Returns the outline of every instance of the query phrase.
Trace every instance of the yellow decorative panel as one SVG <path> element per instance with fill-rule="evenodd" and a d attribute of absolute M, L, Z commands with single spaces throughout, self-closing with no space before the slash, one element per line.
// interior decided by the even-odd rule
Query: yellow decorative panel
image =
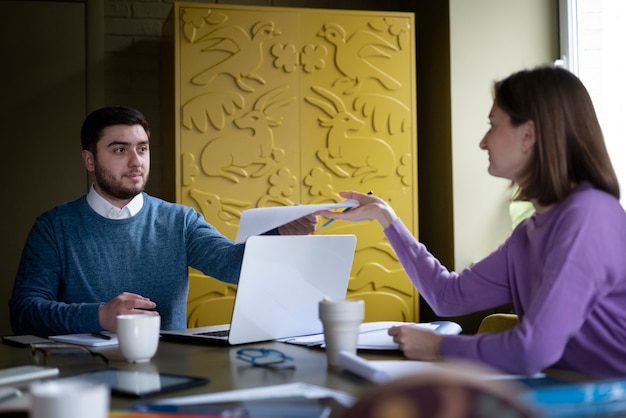
<path fill-rule="evenodd" d="M 408 227 L 417 235 L 417 148 L 414 17 L 412 13 L 306 9 L 183 3 L 176 3 L 164 31 L 166 84 L 171 95 L 165 97 L 165 150 L 171 152 L 172 195 L 175 201 L 198 208 L 209 222 L 231 239 L 235 237 L 241 212 L 253 207 L 340 202 L 339 190 L 371 191 L 390 202 Z M 418 297 L 379 226 L 376 222 L 349 223 L 336 221 L 317 234 L 356 234 L 358 243 L 347 296 L 366 300 L 366 320 L 418 320 Z M 189 325 L 223 323 L 229 320 L 236 287 L 206 277 L 192 269 L 188 311 Z"/>

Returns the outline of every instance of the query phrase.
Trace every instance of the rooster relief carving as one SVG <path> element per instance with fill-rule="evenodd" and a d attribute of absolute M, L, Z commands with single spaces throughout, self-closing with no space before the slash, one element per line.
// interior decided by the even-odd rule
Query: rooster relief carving
<path fill-rule="evenodd" d="M 211 140 L 202 151 L 201 160 L 201 167 L 208 176 L 223 177 L 235 183 L 239 182 L 239 177 L 259 177 L 271 170 L 284 155 L 284 149 L 275 146 L 273 128 L 280 126 L 283 118 L 273 116 L 278 109 L 287 106 L 295 101 L 295 97 L 280 98 L 289 87 L 283 86 L 271 90 L 258 97 L 252 109 L 233 122 L 241 133 L 219 136 Z M 243 132 L 250 129 L 251 134 Z"/>
<path fill-rule="evenodd" d="M 192 77 L 191 82 L 197 85 L 206 85 L 212 82 L 218 75 L 223 74 L 232 77 L 240 89 L 247 92 L 252 92 L 256 89 L 249 84 L 251 80 L 264 85 L 265 81 L 260 75 L 255 72 L 261 65 L 263 61 L 263 42 L 281 34 L 271 21 L 259 21 L 251 28 L 251 36 L 243 27 L 231 25 L 219 27 L 198 39 L 197 43 L 207 43 L 201 51 L 206 57 L 208 65 L 205 69 Z"/>
<path fill-rule="evenodd" d="M 362 83 L 369 79 L 377 80 L 386 90 L 398 90 L 402 84 L 396 79 L 375 65 L 372 59 L 377 58 L 389 59 L 393 57 L 390 53 L 398 51 L 399 47 L 386 40 L 373 32 L 364 30 L 358 31 L 348 37 L 344 28 L 336 23 L 325 24 L 318 36 L 322 37 L 335 46 L 335 64 L 337 68 L 345 77 L 336 80 L 334 84 L 353 83 L 346 94 L 357 92 L 361 87 Z"/>

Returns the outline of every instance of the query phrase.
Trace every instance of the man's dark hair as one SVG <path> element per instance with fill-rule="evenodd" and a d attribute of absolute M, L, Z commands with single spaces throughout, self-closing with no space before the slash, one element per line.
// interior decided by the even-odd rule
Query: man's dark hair
<path fill-rule="evenodd" d="M 81 132 L 81 142 L 83 150 L 87 150 L 95 154 L 96 152 L 96 144 L 102 136 L 103 130 L 109 126 L 120 125 L 141 125 L 146 132 L 149 138 L 150 134 L 149 125 L 143 114 L 136 109 L 124 106 L 107 106 L 94 111 L 89 114 L 82 125 Z"/>

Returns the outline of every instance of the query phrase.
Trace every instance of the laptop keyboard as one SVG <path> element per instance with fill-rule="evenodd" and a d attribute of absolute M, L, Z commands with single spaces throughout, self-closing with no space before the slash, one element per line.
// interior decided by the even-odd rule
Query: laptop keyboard
<path fill-rule="evenodd" d="M 229 334 L 229 330 L 217 330 L 219 331 L 214 331 L 202 332 L 194 334 L 195 335 L 213 336 L 220 337 L 227 337 Z"/>

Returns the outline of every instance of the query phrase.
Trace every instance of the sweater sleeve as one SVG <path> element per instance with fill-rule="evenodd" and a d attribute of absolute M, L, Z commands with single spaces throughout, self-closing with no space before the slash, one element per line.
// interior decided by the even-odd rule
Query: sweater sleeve
<path fill-rule="evenodd" d="M 459 274 L 450 271 L 437 260 L 427 249 L 424 245 L 416 240 L 400 219 L 396 219 L 389 227 L 385 229 L 385 233 L 410 279 L 435 313 L 441 316 L 453 316 L 462 315 L 500 305 L 506 303 L 511 299 L 506 285 L 500 281 L 491 280 L 490 276 L 500 278 L 504 281 L 506 274 L 506 266 L 500 254 L 492 254 L 490 264 L 491 274 L 482 274 L 477 270 L 469 267 Z"/>
<path fill-rule="evenodd" d="M 187 252 L 189 259 L 189 265 L 201 271 L 205 274 L 224 282 L 236 284 L 239 278 L 245 245 L 244 243 L 236 243 L 222 235 L 216 228 L 206 222 L 199 213 L 194 212 L 190 219 L 188 226 Z"/>
<path fill-rule="evenodd" d="M 98 314 L 100 303 L 64 303 L 57 300 L 61 280 L 62 270 L 58 245 L 54 237 L 56 233 L 53 224 L 45 214 L 37 220 L 29 234 L 23 252 L 15 282 L 12 296 L 9 302 L 11 322 L 14 333 L 19 334 L 32 334 L 46 336 L 59 334 L 98 331 L 102 330 L 99 323 Z"/>

